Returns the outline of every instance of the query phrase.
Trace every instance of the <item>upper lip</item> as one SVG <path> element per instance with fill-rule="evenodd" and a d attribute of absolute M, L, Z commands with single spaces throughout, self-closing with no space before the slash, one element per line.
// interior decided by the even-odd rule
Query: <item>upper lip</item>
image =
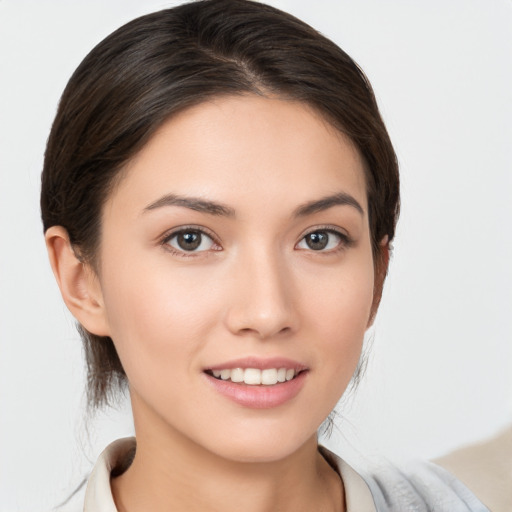
<path fill-rule="evenodd" d="M 206 367 L 204 370 L 218 370 L 240 368 L 253 368 L 262 370 L 275 368 L 277 369 L 282 368 L 293 369 L 297 371 L 307 370 L 307 366 L 299 362 L 288 358 L 280 357 L 265 358 L 255 357 L 246 357 L 244 358 L 236 359 Z"/>

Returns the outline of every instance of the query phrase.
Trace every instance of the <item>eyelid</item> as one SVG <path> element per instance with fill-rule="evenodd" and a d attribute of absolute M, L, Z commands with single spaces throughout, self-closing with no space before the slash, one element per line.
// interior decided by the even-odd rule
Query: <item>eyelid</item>
<path fill-rule="evenodd" d="M 307 228 L 299 237 L 300 240 L 309 234 L 319 231 L 325 231 L 334 233 L 339 235 L 347 239 L 352 239 L 348 233 L 345 229 L 341 228 L 338 226 L 326 224 L 324 226 L 323 224 Z"/>

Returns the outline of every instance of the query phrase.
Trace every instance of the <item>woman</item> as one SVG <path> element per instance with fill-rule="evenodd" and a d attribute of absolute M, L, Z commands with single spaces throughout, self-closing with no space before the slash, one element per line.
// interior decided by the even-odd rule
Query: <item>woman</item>
<path fill-rule="evenodd" d="M 94 405 L 104 405 L 117 387 L 128 383 L 137 438 L 114 443 L 100 458 L 86 487 L 85 510 L 284 510 L 487 510 L 462 484 L 436 466 L 424 466 L 407 477 L 390 467 L 382 475 L 362 477 L 332 453 L 318 447 L 316 433 L 349 384 L 358 367 L 364 333 L 373 322 L 380 300 L 398 213 L 398 173 L 395 155 L 366 77 L 343 51 L 300 21 L 265 5 L 242 1 L 218 0 L 189 4 L 138 19 L 122 27 L 97 46 L 80 65 L 65 89 L 48 143 L 43 173 L 41 203 L 48 254 L 65 303 L 81 326 L 89 372 L 89 400 Z"/>

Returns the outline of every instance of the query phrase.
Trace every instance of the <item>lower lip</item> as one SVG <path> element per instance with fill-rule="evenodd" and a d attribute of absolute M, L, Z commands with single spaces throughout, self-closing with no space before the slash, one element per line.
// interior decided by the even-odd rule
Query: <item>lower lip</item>
<path fill-rule="evenodd" d="M 209 382 L 220 394 L 245 407 L 256 409 L 267 409 L 280 406 L 291 400 L 299 393 L 303 386 L 308 372 L 304 370 L 292 380 L 272 385 L 249 385 L 242 383 L 234 383 L 228 380 L 221 380 L 207 374 L 204 374 Z"/>

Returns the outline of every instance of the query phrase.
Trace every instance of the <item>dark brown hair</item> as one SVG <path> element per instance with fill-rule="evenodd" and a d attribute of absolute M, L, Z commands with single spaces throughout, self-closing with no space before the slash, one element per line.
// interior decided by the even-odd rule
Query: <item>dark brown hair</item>
<path fill-rule="evenodd" d="M 163 122 L 177 112 L 219 95 L 248 94 L 269 95 L 306 102 L 351 139 L 365 160 L 370 227 L 375 264 L 382 258 L 379 243 L 387 234 L 389 241 L 393 240 L 399 207 L 398 167 L 395 154 L 379 112 L 370 84 L 359 67 L 343 50 L 303 22 L 270 6 L 245 0 L 205 0 L 182 5 L 138 18 L 118 29 L 95 47 L 86 57 L 72 76 L 62 96 L 46 149 L 42 180 L 41 205 L 44 230 L 57 224 L 66 228 L 76 253 L 95 268 L 95 258 L 101 237 L 101 210 L 120 170 L 146 143 Z M 112 341 L 109 337 L 99 337 L 79 327 L 84 343 L 88 373 L 88 401 L 93 407 L 108 403 L 117 387 L 124 384 L 126 377 Z"/>

